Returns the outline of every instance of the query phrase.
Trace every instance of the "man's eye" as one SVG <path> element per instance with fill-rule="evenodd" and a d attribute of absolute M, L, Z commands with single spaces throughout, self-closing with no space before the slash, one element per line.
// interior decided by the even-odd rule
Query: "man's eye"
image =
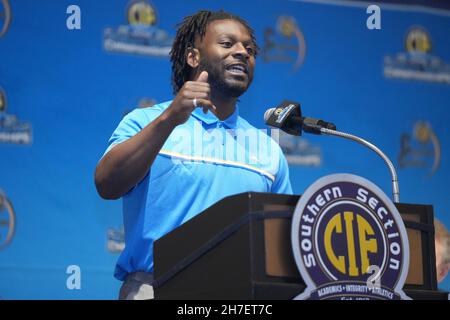
<path fill-rule="evenodd" d="M 220 44 L 222 45 L 227 48 L 228 48 L 232 47 L 232 43 L 227 41 L 223 42 Z"/>
<path fill-rule="evenodd" d="M 251 47 L 247 47 L 247 50 L 248 54 L 253 55 L 255 54 L 255 49 Z"/>

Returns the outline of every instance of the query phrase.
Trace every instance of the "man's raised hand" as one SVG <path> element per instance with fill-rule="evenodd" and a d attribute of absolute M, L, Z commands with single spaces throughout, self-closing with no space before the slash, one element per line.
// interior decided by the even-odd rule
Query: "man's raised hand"
<path fill-rule="evenodd" d="M 197 107 L 202 107 L 204 113 L 207 113 L 208 109 L 213 112 L 217 109 L 210 100 L 210 86 L 208 82 L 208 73 L 203 70 L 195 81 L 186 81 L 167 110 L 169 117 L 174 120 L 176 125 L 178 125 L 186 122 L 193 110 Z"/>

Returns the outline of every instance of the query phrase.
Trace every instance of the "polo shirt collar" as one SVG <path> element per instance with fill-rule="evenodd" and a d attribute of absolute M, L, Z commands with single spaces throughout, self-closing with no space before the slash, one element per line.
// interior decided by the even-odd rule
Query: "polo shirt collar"
<path fill-rule="evenodd" d="M 234 128 L 236 127 L 239 114 L 239 109 L 237 105 L 235 107 L 235 111 L 227 118 L 225 120 L 221 121 L 209 110 L 205 115 L 203 112 L 203 108 L 199 107 L 195 109 L 192 113 L 193 116 L 203 122 L 209 125 L 214 124 L 218 122 L 220 122 L 229 128 Z"/>

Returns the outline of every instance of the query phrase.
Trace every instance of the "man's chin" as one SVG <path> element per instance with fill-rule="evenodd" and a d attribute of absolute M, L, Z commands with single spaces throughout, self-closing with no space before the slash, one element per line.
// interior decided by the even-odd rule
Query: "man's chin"
<path fill-rule="evenodd" d="M 223 89 L 228 96 L 236 97 L 236 98 L 240 96 L 246 92 L 249 86 L 248 82 L 246 81 L 230 80 L 227 79 L 226 84 Z"/>
<path fill-rule="evenodd" d="M 224 96 L 230 97 L 237 98 L 246 92 L 250 85 L 251 81 L 247 75 L 243 76 L 231 76 L 227 74 L 223 74 L 221 78 L 215 77 L 210 77 L 211 85 L 219 92 Z"/>
<path fill-rule="evenodd" d="M 233 86 L 235 87 L 229 87 L 225 90 L 224 90 L 223 94 L 230 97 L 237 98 L 244 94 L 246 92 L 247 88 L 239 87 Z"/>

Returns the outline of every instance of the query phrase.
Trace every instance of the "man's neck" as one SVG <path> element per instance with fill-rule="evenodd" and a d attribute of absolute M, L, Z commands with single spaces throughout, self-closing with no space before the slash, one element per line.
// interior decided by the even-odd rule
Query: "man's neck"
<path fill-rule="evenodd" d="M 217 111 L 213 112 L 218 119 L 222 121 L 226 119 L 234 113 L 236 106 L 237 98 L 233 98 L 227 97 L 218 92 L 211 91 L 211 102 L 216 106 L 216 110 Z"/>

